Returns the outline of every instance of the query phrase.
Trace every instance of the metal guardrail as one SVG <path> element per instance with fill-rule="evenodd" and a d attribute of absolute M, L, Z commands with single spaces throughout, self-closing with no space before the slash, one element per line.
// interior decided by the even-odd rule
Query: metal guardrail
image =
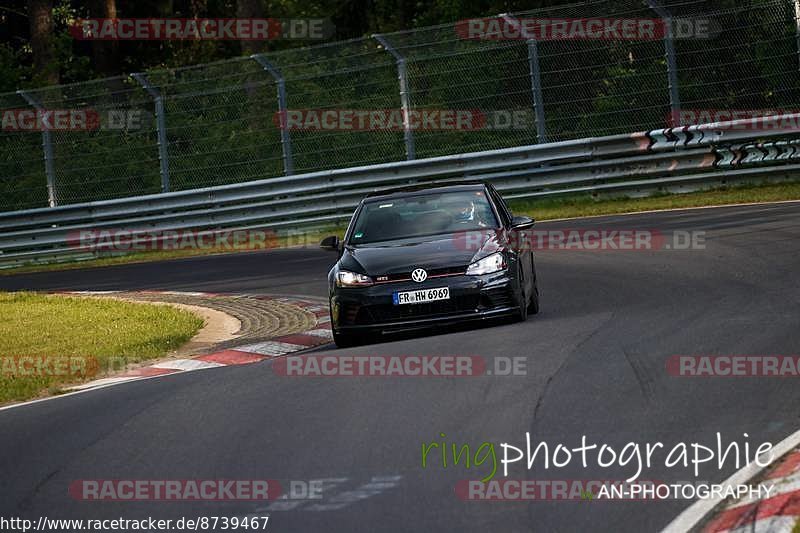
<path fill-rule="evenodd" d="M 696 187 L 736 179 L 755 180 L 790 175 L 800 169 L 800 138 L 792 139 L 792 131 L 778 128 L 758 129 L 752 120 L 726 122 L 568 141 L 293 175 L 229 185 L 46 208 L 0 213 L 0 268 L 28 263 L 90 258 L 95 253 L 75 245 L 75 234 L 82 230 L 122 230 L 144 232 L 173 230 L 260 229 L 300 229 L 337 223 L 347 220 L 364 194 L 379 189 L 417 183 L 439 183 L 467 179 L 492 181 L 507 198 L 516 199 L 549 197 L 579 193 L 648 193 L 679 185 Z M 800 114 L 775 117 L 778 123 L 798 123 Z"/>

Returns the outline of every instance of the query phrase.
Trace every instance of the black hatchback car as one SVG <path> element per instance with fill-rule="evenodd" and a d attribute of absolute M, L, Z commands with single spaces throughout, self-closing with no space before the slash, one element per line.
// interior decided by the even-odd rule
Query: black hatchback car
<path fill-rule="evenodd" d="M 320 247 L 339 252 L 340 257 L 329 273 L 329 296 L 333 336 L 338 347 L 348 346 L 371 339 L 373 334 L 429 327 L 437 325 L 507 316 L 522 320 L 539 311 L 539 298 L 534 261 L 528 231 L 535 221 L 526 216 L 513 216 L 504 201 L 490 183 L 463 183 L 458 184 L 396 190 L 373 194 L 362 200 L 355 212 L 342 241 L 335 236 L 324 238 Z"/>

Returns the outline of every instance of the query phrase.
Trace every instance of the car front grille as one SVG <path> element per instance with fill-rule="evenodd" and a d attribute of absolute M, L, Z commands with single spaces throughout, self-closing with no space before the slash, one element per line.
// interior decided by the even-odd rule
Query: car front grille
<path fill-rule="evenodd" d="M 428 279 L 438 277 L 457 276 L 464 275 L 466 271 L 466 267 L 462 266 L 457 267 L 452 267 L 426 270 Z M 381 283 L 387 283 L 411 280 L 411 272 L 405 272 L 401 273 L 379 275 L 375 277 L 376 282 Z"/>
<path fill-rule="evenodd" d="M 481 298 L 481 307 L 486 309 L 510 307 L 513 306 L 513 299 L 510 288 L 504 287 L 499 287 L 501 288 L 490 289 L 482 293 Z"/>
<path fill-rule="evenodd" d="M 418 318 L 432 318 L 444 315 L 475 311 L 478 307 L 479 299 L 478 295 L 464 295 L 445 300 L 415 304 L 403 305 L 384 304 L 364 306 L 359 309 L 356 319 L 356 324 L 366 324 L 379 323 Z"/>
<path fill-rule="evenodd" d="M 361 305 L 354 303 L 348 303 L 343 305 L 342 306 L 340 312 L 341 321 L 345 324 L 353 324 L 357 323 L 357 319 L 361 308 Z"/>

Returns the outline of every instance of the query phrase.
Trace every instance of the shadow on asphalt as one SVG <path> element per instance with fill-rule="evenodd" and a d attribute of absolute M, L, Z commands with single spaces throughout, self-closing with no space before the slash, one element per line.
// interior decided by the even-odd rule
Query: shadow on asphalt
<path fill-rule="evenodd" d="M 520 323 L 509 317 L 503 318 L 495 318 L 483 321 L 479 321 L 467 322 L 453 325 L 422 328 L 406 331 L 381 334 L 378 338 L 372 339 L 361 344 L 357 347 L 367 347 L 380 345 L 404 340 L 419 339 L 454 333 L 492 328 L 505 325 L 519 324 Z M 334 350 L 338 349 L 333 342 L 302 352 L 305 353 L 313 353 L 313 352 Z M 529 316 L 528 321 L 534 323 L 539 315 L 534 316 Z"/>

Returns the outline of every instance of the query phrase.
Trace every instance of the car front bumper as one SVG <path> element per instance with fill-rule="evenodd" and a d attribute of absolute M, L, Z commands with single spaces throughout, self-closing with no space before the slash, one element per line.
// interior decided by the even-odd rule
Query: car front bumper
<path fill-rule="evenodd" d="M 372 331 L 398 331 L 443 325 L 472 320 L 486 320 L 511 314 L 519 309 L 517 298 L 517 281 L 506 271 L 480 276 L 459 275 L 429 279 L 421 283 L 411 281 L 382 283 L 367 287 L 335 287 L 331 292 L 331 316 L 333 329 L 338 333 L 354 333 Z M 449 287 L 451 297 L 447 300 L 422 303 L 398 305 L 393 304 L 393 294 L 397 292 Z"/>

